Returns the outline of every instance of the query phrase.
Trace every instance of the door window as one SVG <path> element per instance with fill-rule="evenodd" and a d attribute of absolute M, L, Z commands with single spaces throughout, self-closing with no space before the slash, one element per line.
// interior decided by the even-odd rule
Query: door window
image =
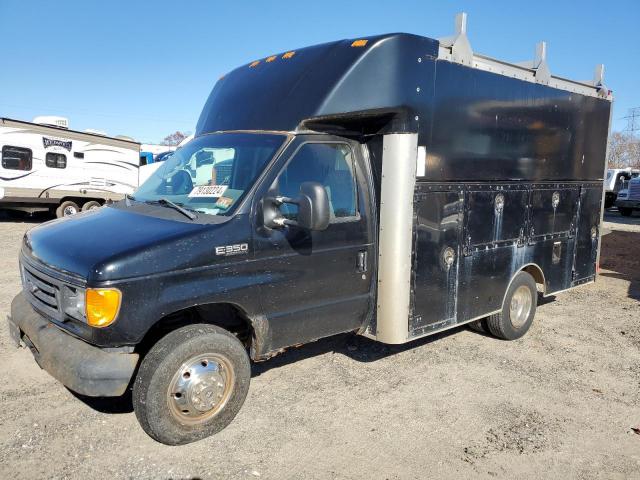
<path fill-rule="evenodd" d="M 342 221 L 358 217 L 357 208 L 356 182 L 355 178 L 353 152 L 347 144 L 337 143 L 306 143 L 301 146 L 292 159 L 278 177 L 278 190 L 281 195 L 295 199 L 299 194 L 301 184 L 305 182 L 317 182 L 324 186 L 329 198 L 331 221 Z M 297 212 L 297 205 L 283 204 L 280 208 L 282 215 L 289 219 L 295 219 Z"/>
<path fill-rule="evenodd" d="M 17 147 L 6 145 L 2 147 L 2 167 L 5 169 L 30 171 L 32 167 L 32 151 L 27 148 Z"/>

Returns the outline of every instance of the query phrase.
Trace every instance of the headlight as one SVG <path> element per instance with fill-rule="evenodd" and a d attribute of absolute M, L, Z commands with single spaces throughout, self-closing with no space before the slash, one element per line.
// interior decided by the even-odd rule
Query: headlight
<path fill-rule="evenodd" d="M 624 192 L 619 192 L 618 197 L 621 198 L 627 198 L 628 194 L 628 192 L 626 191 Z"/>
<path fill-rule="evenodd" d="M 79 321 L 86 322 L 85 309 L 85 290 L 81 288 L 65 285 L 61 288 L 63 293 L 61 303 L 62 309 L 65 314 Z"/>
<path fill-rule="evenodd" d="M 100 328 L 108 326 L 116 320 L 119 311 L 121 300 L 121 291 L 111 288 L 104 288 L 90 289 L 86 289 L 85 300 L 85 310 L 87 323 L 91 326 Z"/>

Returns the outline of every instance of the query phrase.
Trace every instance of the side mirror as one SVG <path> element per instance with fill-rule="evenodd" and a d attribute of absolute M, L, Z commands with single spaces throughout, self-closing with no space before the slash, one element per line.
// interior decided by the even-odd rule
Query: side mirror
<path fill-rule="evenodd" d="M 321 184 L 317 182 L 303 182 L 300 188 L 300 195 L 295 199 L 280 196 L 276 197 L 269 197 L 264 199 L 263 212 L 264 222 L 265 226 L 272 228 L 280 228 L 286 225 L 295 226 L 306 229 L 320 231 L 324 230 L 328 227 L 330 218 L 329 210 L 330 208 L 327 192 Z M 284 203 L 293 204 L 298 206 L 297 220 L 290 220 L 282 217 L 279 213 L 278 207 Z"/>

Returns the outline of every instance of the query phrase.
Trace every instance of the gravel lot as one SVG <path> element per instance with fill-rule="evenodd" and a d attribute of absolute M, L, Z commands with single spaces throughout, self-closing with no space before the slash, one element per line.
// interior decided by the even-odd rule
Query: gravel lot
<path fill-rule="evenodd" d="M 397 479 L 446 478 L 640 478 L 640 429 L 640 387 L 640 215 L 624 220 L 615 212 L 608 214 L 599 282 L 543 301 L 530 333 L 516 342 L 505 342 L 461 328 L 401 347 L 391 347 L 350 335 L 338 336 L 290 351 L 263 364 L 255 365 L 250 393 L 240 415 L 226 430 L 214 437 L 184 447 L 167 447 L 153 441 L 140 430 L 128 400 L 80 400 L 36 366 L 29 351 L 13 349 L 4 324 L 0 330 L 0 403 L 0 478 L 332 478 Z M 6 316 L 12 297 L 20 290 L 17 257 L 22 234 L 38 221 L 4 219 L 0 225 L 0 277 L 3 288 L 0 298 L 0 315 Z"/>

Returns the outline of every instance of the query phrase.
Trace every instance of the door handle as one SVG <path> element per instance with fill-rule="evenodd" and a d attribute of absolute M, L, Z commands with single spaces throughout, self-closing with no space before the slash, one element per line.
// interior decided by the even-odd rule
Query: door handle
<path fill-rule="evenodd" d="M 358 272 L 363 273 L 367 271 L 367 251 L 359 251 L 357 257 L 357 268 Z"/>

